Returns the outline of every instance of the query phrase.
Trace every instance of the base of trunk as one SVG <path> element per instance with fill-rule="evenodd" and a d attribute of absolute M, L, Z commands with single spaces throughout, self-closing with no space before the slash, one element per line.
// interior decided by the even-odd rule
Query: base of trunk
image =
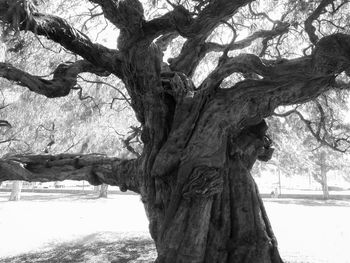
<path fill-rule="evenodd" d="M 218 172 L 223 179 L 221 192 L 210 196 L 200 195 L 188 198 L 182 197 L 176 211 L 171 217 L 170 222 L 165 222 L 163 227 L 153 228 L 154 235 L 158 254 L 157 263 L 242 263 L 279 263 L 283 262 L 279 254 L 275 237 L 272 230 L 262 201 L 255 183 L 249 171 L 239 157 L 233 157 L 228 167 Z M 169 208 L 166 213 L 171 213 Z"/>

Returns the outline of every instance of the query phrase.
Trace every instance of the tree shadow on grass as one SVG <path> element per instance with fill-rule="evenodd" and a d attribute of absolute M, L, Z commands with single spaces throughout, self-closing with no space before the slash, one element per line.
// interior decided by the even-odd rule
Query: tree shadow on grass
<path fill-rule="evenodd" d="M 317 206 L 330 207 L 350 207 L 350 201 L 348 200 L 326 200 L 308 199 L 265 199 L 264 202 L 278 203 L 281 204 L 290 204 L 307 206 L 311 206 L 315 207 Z"/>
<path fill-rule="evenodd" d="M 90 235 L 70 243 L 52 244 L 49 248 L 12 257 L 0 259 L 0 263 L 130 263 L 128 262 L 141 263 L 152 262 L 155 260 L 156 254 L 154 243 L 151 239 L 144 237 L 121 238 L 117 240 L 111 240 L 103 241 L 99 240 L 103 238 L 103 234 L 99 233 Z"/>

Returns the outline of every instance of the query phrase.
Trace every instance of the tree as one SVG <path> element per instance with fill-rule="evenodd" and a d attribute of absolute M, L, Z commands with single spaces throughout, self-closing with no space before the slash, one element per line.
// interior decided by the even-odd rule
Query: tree
<path fill-rule="evenodd" d="M 271 116 L 277 106 L 304 103 L 333 88 L 347 88 L 346 75 L 340 80 L 339 74 L 349 72 L 349 57 L 350 39 L 346 28 L 348 1 L 264 1 L 240 0 L 153 1 L 144 5 L 139 0 L 89 0 L 91 17 L 100 13 L 120 31 L 116 50 L 90 40 L 89 36 L 76 29 L 63 18 L 42 13 L 36 2 L 21 0 L 0 0 L 0 18 L 8 30 L 30 32 L 56 42 L 79 57 L 71 62 L 58 64 L 51 79 L 36 76 L 7 63 L 0 63 L 0 76 L 49 98 L 66 96 L 76 87 L 79 74 L 87 72 L 101 76 L 113 75 L 122 80 L 130 97 L 130 103 L 141 126 L 140 135 L 143 145 L 143 152 L 138 158 L 123 159 L 90 154 L 30 155 L 9 157 L 0 162 L 0 179 L 38 181 L 71 179 L 86 180 L 95 185 L 103 184 L 119 185 L 122 191 L 130 190 L 140 194 L 150 223 L 149 228 L 158 252 L 157 262 L 254 262 L 275 263 L 282 262 L 277 249 L 277 244 L 257 188 L 249 172 L 256 160 L 268 161 L 272 154 L 271 140 L 266 136 L 267 126 L 264 118 Z M 183 40 L 181 50 L 166 62 L 162 59 L 175 38 Z M 346 147 L 348 140 L 337 141 L 337 147 Z M 213 68 L 203 67 L 202 61 L 208 61 Z"/>
<path fill-rule="evenodd" d="M 306 173 L 311 174 L 315 181 L 321 185 L 324 199 L 329 199 L 328 181 L 327 174 L 330 171 L 336 171 L 346 173 L 349 167 L 345 156 L 348 146 L 344 148 L 339 148 L 339 142 L 346 141 L 350 138 L 350 127 L 345 118 L 348 111 L 348 93 L 341 91 L 324 93 L 315 100 L 303 105 L 297 105 L 290 109 L 279 109 L 279 113 L 275 112 L 274 115 L 284 120 L 282 122 L 275 118 L 269 122 L 274 126 L 274 131 L 279 130 L 278 134 L 274 135 L 273 140 L 283 147 L 279 147 L 281 157 L 278 161 L 283 163 L 284 170 L 289 170 L 289 173 Z"/>
<path fill-rule="evenodd" d="M 318 152 L 317 164 L 319 165 L 319 171 L 318 173 L 314 172 L 313 175 L 314 179 L 319 183 L 321 184 L 322 188 L 323 196 L 325 200 L 329 199 L 329 190 L 328 185 L 327 174 L 330 169 L 330 167 L 326 165 L 326 152 L 321 150 L 321 151 Z"/>
<path fill-rule="evenodd" d="M 24 182 L 20 181 L 13 181 L 13 184 L 11 194 L 9 200 L 10 201 L 18 201 L 20 200 L 22 184 Z"/>

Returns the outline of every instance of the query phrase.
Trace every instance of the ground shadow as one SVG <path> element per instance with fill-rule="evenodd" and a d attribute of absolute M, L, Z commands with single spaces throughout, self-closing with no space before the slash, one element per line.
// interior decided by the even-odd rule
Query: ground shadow
<path fill-rule="evenodd" d="M 307 206 L 318 206 L 337 207 L 350 207 L 350 200 L 328 200 L 308 199 L 293 199 L 276 198 L 272 199 L 264 199 L 264 202 L 269 202 L 283 204 L 291 204 Z"/>
<path fill-rule="evenodd" d="M 154 262 L 156 255 L 155 247 L 153 242 L 151 239 L 143 237 L 121 238 L 118 240 L 112 240 L 103 241 L 103 236 L 107 233 L 96 233 L 72 242 L 67 243 L 55 244 L 44 249 L 37 251 L 10 257 L 0 259 L 0 263 L 84 263 L 125 263 L 132 262 L 139 263 Z"/>

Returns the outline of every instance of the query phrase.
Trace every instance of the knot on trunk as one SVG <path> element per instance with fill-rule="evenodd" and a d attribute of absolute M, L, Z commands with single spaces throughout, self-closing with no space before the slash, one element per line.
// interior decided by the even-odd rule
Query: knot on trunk
<path fill-rule="evenodd" d="M 181 5 L 176 5 L 174 8 L 172 15 L 173 24 L 176 26 L 177 31 L 183 35 L 190 37 L 190 32 L 185 32 L 187 31 L 186 29 L 190 23 L 191 24 L 193 21 L 193 19 L 191 14 L 186 8 Z M 192 36 L 193 38 L 193 33 Z"/>
<path fill-rule="evenodd" d="M 190 97 L 192 98 L 194 95 L 195 87 L 191 79 L 189 78 L 184 74 L 180 72 L 162 72 L 161 75 L 162 84 L 165 91 L 169 94 L 174 98 L 176 102 L 181 101 L 183 98 Z"/>
<path fill-rule="evenodd" d="M 257 154 L 258 160 L 266 162 L 270 160 L 272 157 L 274 150 L 275 149 L 271 147 L 272 143 L 272 141 L 270 137 L 266 135 L 265 135 L 263 139 L 263 145 L 258 151 L 258 156 Z"/>
<path fill-rule="evenodd" d="M 204 196 L 208 197 L 213 195 L 222 191 L 223 187 L 223 179 L 222 175 L 217 168 L 204 166 L 200 166 L 195 168 L 189 177 L 186 183 L 183 188 L 183 195 L 185 198 L 189 198 L 197 196 Z"/>
<path fill-rule="evenodd" d="M 248 164 L 248 168 L 253 165 L 256 159 L 263 161 L 267 161 L 271 159 L 274 149 L 270 146 L 272 146 L 272 141 L 266 134 L 268 127 L 265 121 L 263 119 L 261 122 L 255 125 L 250 126 L 242 130 L 240 134 L 236 137 L 233 137 L 229 142 L 229 153 L 232 157 L 237 154 L 241 156 Z"/>

